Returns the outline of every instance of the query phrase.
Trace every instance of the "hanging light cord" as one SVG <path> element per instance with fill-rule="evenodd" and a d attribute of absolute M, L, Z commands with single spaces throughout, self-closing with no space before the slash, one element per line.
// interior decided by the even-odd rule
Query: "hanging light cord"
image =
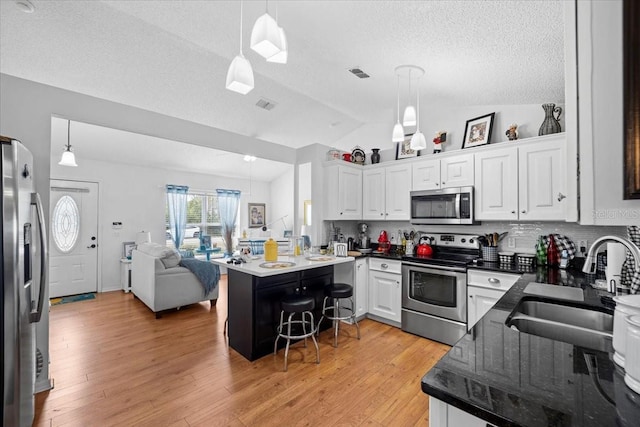
<path fill-rule="evenodd" d="M 399 105 L 400 93 L 399 95 L 400 87 L 400 76 L 401 75 L 397 74 L 397 122 L 399 123 Z"/>
<path fill-rule="evenodd" d="M 240 3 L 240 53 L 242 56 L 242 51 L 243 35 L 242 37 L 243 31 L 242 32 L 243 27 L 243 5 L 243 1 L 241 0 Z"/>
<path fill-rule="evenodd" d="M 68 120 L 68 135 L 67 148 L 66 146 L 67 151 L 70 151 L 70 120 Z"/>
<path fill-rule="evenodd" d="M 417 83 L 417 97 L 416 116 L 416 128 L 418 134 L 420 131 L 419 105 L 420 84 L 420 80 L 421 78 L 419 76 Z"/>

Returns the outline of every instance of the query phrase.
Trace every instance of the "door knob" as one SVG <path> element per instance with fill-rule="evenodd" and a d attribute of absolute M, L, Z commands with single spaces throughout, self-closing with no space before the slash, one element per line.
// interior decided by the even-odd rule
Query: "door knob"
<path fill-rule="evenodd" d="M 558 202 L 560 202 L 565 198 L 567 197 L 561 193 L 558 193 L 558 197 L 557 198 Z"/>
<path fill-rule="evenodd" d="M 88 248 L 95 248 L 96 246 L 96 244 L 92 244 L 89 246 L 86 247 Z"/>

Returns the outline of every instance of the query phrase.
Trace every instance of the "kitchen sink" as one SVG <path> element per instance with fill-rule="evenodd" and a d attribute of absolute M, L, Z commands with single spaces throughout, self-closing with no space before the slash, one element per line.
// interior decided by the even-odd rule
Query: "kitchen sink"
<path fill-rule="evenodd" d="M 584 307 L 580 307 L 568 304 L 564 301 L 524 297 L 507 318 L 506 325 L 521 332 L 542 337 L 569 343 L 583 347 L 607 352 L 612 351 L 613 321 L 613 314 Z"/>

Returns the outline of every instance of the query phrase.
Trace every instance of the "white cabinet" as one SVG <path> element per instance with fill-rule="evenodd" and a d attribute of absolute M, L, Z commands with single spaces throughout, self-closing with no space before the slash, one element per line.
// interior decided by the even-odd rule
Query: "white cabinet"
<path fill-rule="evenodd" d="M 355 293 L 356 315 L 359 320 L 367 314 L 368 310 L 369 289 L 368 284 L 368 264 L 366 258 L 357 258 L 355 262 Z"/>
<path fill-rule="evenodd" d="M 367 258 L 361 257 L 355 259 L 354 263 L 342 263 L 334 266 L 334 282 L 339 283 L 346 283 L 353 286 L 353 296 L 355 307 L 355 314 L 358 319 L 365 317 L 368 311 L 369 288 L 368 287 L 368 269 Z M 345 309 L 345 312 L 340 312 L 344 316 L 351 315 Z"/>
<path fill-rule="evenodd" d="M 567 204 L 566 197 L 567 193 L 566 188 L 566 141 L 563 137 L 524 146 L 518 148 L 519 184 L 519 219 L 524 220 L 564 220 L 567 216 L 566 210 Z"/>
<path fill-rule="evenodd" d="M 394 326 L 399 326 L 401 319 L 401 263 L 398 261 L 393 261 L 376 258 L 369 258 L 369 314 L 376 316 L 382 321 L 387 320 Z"/>
<path fill-rule="evenodd" d="M 464 154 L 445 157 L 441 159 L 432 159 L 424 160 L 413 163 L 412 168 L 412 190 L 429 190 L 453 187 L 474 185 L 474 159 L 473 154 Z"/>
<path fill-rule="evenodd" d="M 325 189 L 325 220 L 358 220 L 362 219 L 362 171 L 360 166 L 332 165 L 324 168 L 325 180 L 327 185 Z"/>
<path fill-rule="evenodd" d="M 429 427 L 457 427 L 461 426 L 468 427 L 491 427 L 493 425 L 479 418 L 433 397 L 429 396 Z"/>
<path fill-rule="evenodd" d="M 399 165 L 380 168 L 368 169 L 363 172 L 363 209 L 362 218 L 365 220 L 410 220 L 409 206 L 410 206 L 409 194 L 411 183 L 411 169 L 406 165 Z"/>
<path fill-rule="evenodd" d="M 480 220 L 495 220 L 518 219 L 518 158 L 517 147 L 512 146 L 507 148 L 485 152 L 479 152 L 475 154 L 475 190 L 474 194 L 475 204 L 475 219 Z"/>
<path fill-rule="evenodd" d="M 472 328 L 517 281 L 521 275 L 473 269 L 469 269 L 467 275 L 467 281 L 468 285 L 467 290 L 467 312 L 468 331 Z"/>
<path fill-rule="evenodd" d="M 532 141 L 475 153 L 475 219 L 482 220 L 566 220 L 568 216 L 566 145 L 564 133 L 536 138 Z"/>

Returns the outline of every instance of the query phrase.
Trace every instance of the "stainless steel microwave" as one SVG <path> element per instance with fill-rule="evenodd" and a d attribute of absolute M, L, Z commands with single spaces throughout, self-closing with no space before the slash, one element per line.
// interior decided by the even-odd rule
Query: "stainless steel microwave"
<path fill-rule="evenodd" d="M 412 224 L 474 224 L 474 189 L 471 185 L 462 187 L 456 187 L 434 190 L 410 191 L 411 221 Z"/>

